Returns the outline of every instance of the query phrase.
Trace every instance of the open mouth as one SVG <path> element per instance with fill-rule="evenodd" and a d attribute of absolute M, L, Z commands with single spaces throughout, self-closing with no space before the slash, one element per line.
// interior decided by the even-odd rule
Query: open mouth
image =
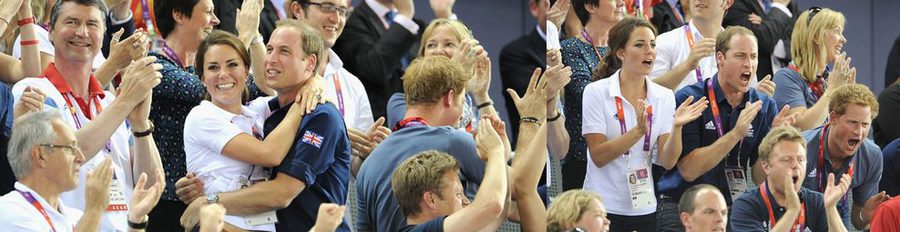
<path fill-rule="evenodd" d="M 222 83 L 224 84 L 220 84 L 216 85 L 216 88 L 220 90 L 229 90 L 233 88 L 234 88 L 235 84 L 233 83 Z"/>
<path fill-rule="evenodd" d="M 741 81 L 748 82 L 750 81 L 750 78 L 752 78 L 752 73 L 748 71 L 746 72 L 741 73 L 740 77 Z"/>
<path fill-rule="evenodd" d="M 69 41 L 68 43 L 73 46 L 80 47 L 90 47 L 92 46 L 88 43 L 81 42 L 77 42 Z"/>
<path fill-rule="evenodd" d="M 704 4 L 697 4 L 693 7 L 696 9 L 704 9 L 708 8 L 708 6 Z"/>
<path fill-rule="evenodd" d="M 266 72 L 266 77 L 269 78 L 273 78 L 282 73 L 281 72 L 281 71 L 273 69 L 267 69 Z"/>
<path fill-rule="evenodd" d="M 337 29 L 337 27 L 333 26 L 324 26 L 323 29 L 327 32 L 335 33 Z"/>
<path fill-rule="evenodd" d="M 859 139 L 851 139 L 849 140 L 848 141 L 848 145 L 851 147 L 855 147 L 862 141 Z"/>
<path fill-rule="evenodd" d="M 652 66 L 653 64 L 653 60 L 648 60 L 650 59 L 646 60 L 645 60 L 641 62 L 643 64 L 647 66 Z"/>

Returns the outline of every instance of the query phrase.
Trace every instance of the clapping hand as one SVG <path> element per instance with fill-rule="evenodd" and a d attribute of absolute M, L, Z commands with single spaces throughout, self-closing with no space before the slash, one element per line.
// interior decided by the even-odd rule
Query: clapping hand
<path fill-rule="evenodd" d="M 85 192 L 85 205 L 90 208 L 100 211 L 105 210 L 109 204 L 109 190 L 114 172 L 114 170 L 111 158 L 105 157 L 103 161 L 92 170 L 87 173 Z"/>
<path fill-rule="evenodd" d="M 334 231 L 340 225 L 343 220 L 344 210 L 345 212 L 345 206 L 341 206 L 336 204 L 330 203 L 322 203 L 319 207 L 315 225 L 313 227 L 310 231 L 313 232 L 330 232 Z"/>
<path fill-rule="evenodd" d="M 697 119 L 708 106 L 708 102 L 705 96 L 700 98 L 699 100 L 695 101 L 693 96 L 689 96 L 675 111 L 673 125 L 679 127 Z"/>
<path fill-rule="evenodd" d="M 165 188 L 165 175 L 162 169 L 159 169 L 156 174 L 157 180 L 150 188 L 144 188 L 147 183 L 148 177 L 146 173 L 142 173 L 139 178 L 137 183 L 135 185 L 130 201 L 130 205 L 128 217 L 130 222 L 143 222 L 148 214 L 157 204 Z"/>

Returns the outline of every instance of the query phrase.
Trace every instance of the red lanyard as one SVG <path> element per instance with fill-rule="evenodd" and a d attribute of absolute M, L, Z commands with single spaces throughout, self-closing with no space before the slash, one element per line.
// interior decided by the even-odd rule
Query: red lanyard
<path fill-rule="evenodd" d="M 620 130 L 623 137 L 627 131 L 626 126 L 625 117 L 622 100 L 620 97 L 615 97 L 617 113 L 620 125 Z M 648 115 L 647 119 L 648 123 L 648 129 L 644 135 L 644 140 L 643 149 L 646 153 L 650 151 L 650 134 L 652 130 L 652 106 L 648 106 L 647 109 Z M 630 153 L 630 148 L 624 152 L 627 157 Z"/>
<path fill-rule="evenodd" d="M 596 55 L 598 60 L 598 65 L 600 61 L 603 58 L 594 44 L 593 40 L 586 31 L 587 30 L 582 30 L 582 35 L 589 44 L 590 47 L 592 48 Z M 596 64 L 591 66 L 594 67 L 592 66 L 596 66 Z"/>
<path fill-rule="evenodd" d="M 773 208 L 771 204 L 770 200 L 768 196 L 769 191 L 767 189 L 767 182 L 760 185 L 760 193 L 768 210 L 769 215 L 770 223 L 769 229 L 771 229 L 777 224 L 774 214 Z M 801 226 L 805 226 L 805 203 L 801 203 L 801 209 L 799 212 L 799 216 L 789 231 L 798 231 L 797 229 Z M 784 191 L 793 191 L 791 190 L 785 189 Z"/>
<path fill-rule="evenodd" d="M 74 96 L 70 94 L 64 96 L 64 98 L 76 125 L 76 129 L 81 129 L 82 125 L 79 118 L 77 116 L 75 109 L 75 107 L 72 102 L 69 98 Z M 102 109 L 99 99 L 99 97 L 95 96 L 90 99 L 93 101 L 96 111 L 98 115 L 101 113 Z M 88 105 L 87 109 L 82 112 L 85 117 L 89 119 L 93 119 L 93 115 L 90 110 Z"/>
<path fill-rule="evenodd" d="M 814 100 L 817 101 L 822 96 L 824 91 L 822 86 L 824 82 L 823 78 L 817 77 L 815 82 L 810 82 L 801 75 L 801 79 L 803 79 L 805 83 L 806 82 L 813 93 Z M 797 66 L 796 67 L 794 63 L 790 63 L 788 67 L 793 70 L 799 74 L 800 74 L 800 71 Z"/>
<path fill-rule="evenodd" d="M 47 213 L 44 209 L 40 202 L 37 201 L 31 193 L 22 191 L 20 190 L 15 190 L 18 192 L 33 206 L 41 213 L 51 228 L 51 231 L 55 232 L 56 230 L 54 225 L 52 221 Z"/>
<path fill-rule="evenodd" d="M 422 126 L 426 126 L 430 125 L 422 118 L 420 117 L 409 117 L 399 121 L 396 126 L 395 124 L 394 131 L 396 131 L 408 127 Z"/>
<path fill-rule="evenodd" d="M 339 109 L 343 118 L 345 111 L 344 104 L 344 100 L 342 96 L 342 90 L 341 85 L 339 79 L 339 75 L 337 72 L 332 75 L 333 82 L 335 87 L 337 98 Z"/>
<path fill-rule="evenodd" d="M 817 184 L 820 191 L 824 193 L 826 187 L 823 181 L 823 177 L 827 175 L 824 168 L 824 152 L 826 140 L 826 132 L 830 124 L 826 124 L 822 130 L 820 134 L 819 144 L 818 148 L 817 171 Z M 855 154 L 849 165 L 847 173 L 852 180 L 854 173 L 854 167 L 855 161 L 857 156 Z M 848 198 L 848 193 L 845 193 L 841 201 L 841 205 L 845 205 Z M 837 176 L 836 179 L 840 179 Z"/>
<path fill-rule="evenodd" d="M 685 30 L 685 32 L 689 47 L 690 48 L 692 49 L 695 43 L 694 41 L 693 34 L 691 30 L 691 25 L 690 23 L 684 26 Z M 698 82 L 702 82 L 702 73 L 699 64 L 695 69 L 695 74 Z M 676 14 L 677 16 L 677 11 Z M 721 137 L 721 132 L 720 135 Z"/>

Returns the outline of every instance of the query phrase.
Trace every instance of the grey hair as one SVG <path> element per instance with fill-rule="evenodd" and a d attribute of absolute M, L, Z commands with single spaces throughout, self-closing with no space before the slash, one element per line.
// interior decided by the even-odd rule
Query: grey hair
<path fill-rule="evenodd" d="M 50 27 L 52 31 L 60 13 L 63 3 L 68 2 L 72 2 L 78 5 L 87 6 L 94 6 L 100 10 L 101 14 L 101 24 L 105 27 L 108 11 L 107 7 L 104 1 L 100 0 L 57 0 L 56 4 L 53 7 L 51 11 Z"/>
<path fill-rule="evenodd" d="M 54 110 L 48 110 L 39 112 L 31 113 L 26 114 L 15 120 L 11 135 L 7 154 L 10 165 L 17 179 L 20 180 L 26 177 L 30 171 L 32 163 L 30 152 L 33 147 L 51 143 L 57 138 L 52 124 L 53 120 L 62 120 L 60 113 Z"/>

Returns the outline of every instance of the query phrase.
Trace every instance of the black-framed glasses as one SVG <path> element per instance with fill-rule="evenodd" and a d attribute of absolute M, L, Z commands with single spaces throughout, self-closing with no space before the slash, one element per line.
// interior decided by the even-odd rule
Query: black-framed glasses
<path fill-rule="evenodd" d="M 40 146 L 52 148 L 51 149 L 63 148 L 68 150 L 73 154 L 81 153 L 80 147 L 77 147 L 79 146 L 74 144 L 72 145 L 65 145 L 47 144 L 40 144 Z"/>
<path fill-rule="evenodd" d="M 347 7 L 339 7 L 331 3 L 322 3 L 310 2 L 306 2 L 303 4 L 310 5 L 314 5 L 316 6 L 321 10 L 326 13 L 332 13 L 337 12 L 339 16 L 346 17 L 344 18 L 349 17 L 349 16 L 352 11 L 352 9 Z"/>
<path fill-rule="evenodd" d="M 813 18 L 818 12 L 822 10 L 822 8 L 820 7 L 812 7 L 808 9 L 809 13 L 807 19 L 807 25 L 808 27 L 811 22 L 811 21 Z"/>

